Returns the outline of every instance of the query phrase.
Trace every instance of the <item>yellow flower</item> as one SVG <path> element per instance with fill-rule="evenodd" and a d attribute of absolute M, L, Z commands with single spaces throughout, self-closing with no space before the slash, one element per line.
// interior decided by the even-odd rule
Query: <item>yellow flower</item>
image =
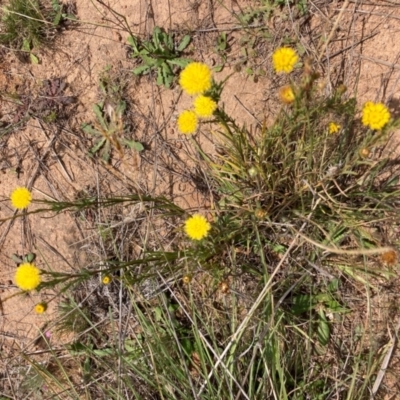
<path fill-rule="evenodd" d="M 40 270 L 34 265 L 30 263 L 24 263 L 19 265 L 16 271 L 15 276 L 15 282 L 18 287 L 23 290 L 27 291 L 34 290 L 41 283 Z"/>
<path fill-rule="evenodd" d="M 206 219 L 205 217 L 199 214 L 195 214 L 187 219 L 185 223 L 184 229 L 189 238 L 193 240 L 200 240 L 206 237 L 211 227 L 210 223 Z"/>
<path fill-rule="evenodd" d="M 363 108 L 362 115 L 362 124 L 365 126 L 369 126 L 371 129 L 378 130 L 382 129 L 388 122 L 390 119 L 390 113 L 388 109 L 384 104 L 380 103 L 366 102 Z"/>
<path fill-rule="evenodd" d="M 367 148 L 362 148 L 359 152 L 360 156 L 364 158 L 365 158 L 369 157 L 370 153 L 370 150 Z"/>
<path fill-rule="evenodd" d="M 198 123 L 198 119 L 195 112 L 187 110 L 184 110 L 179 116 L 177 121 L 178 127 L 180 132 L 184 134 L 191 134 L 195 132 L 197 128 Z"/>
<path fill-rule="evenodd" d="M 211 117 L 217 107 L 217 103 L 209 97 L 203 95 L 199 95 L 194 101 L 194 109 L 197 116 L 205 118 L 210 117 Z"/>
<path fill-rule="evenodd" d="M 292 89 L 289 85 L 286 85 L 279 89 L 279 97 L 282 102 L 288 104 L 292 103 L 295 99 L 295 97 L 294 93 Z"/>
<path fill-rule="evenodd" d="M 296 52 L 291 48 L 282 47 L 284 48 L 279 48 L 274 52 L 272 57 L 273 61 L 273 65 L 276 72 L 279 73 L 279 72 L 290 73 L 293 69 L 299 58 Z"/>
<path fill-rule="evenodd" d="M 31 193 L 27 188 L 23 187 L 18 187 L 12 192 L 10 197 L 11 201 L 13 207 L 17 209 L 24 209 L 28 207 L 32 200 L 32 197 Z"/>
<path fill-rule="evenodd" d="M 190 95 L 195 95 L 203 93 L 211 88 L 211 70 L 206 64 L 197 62 L 193 62 L 186 66 L 184 70 L 181 73 L 179 82 L 181 87 L 185 91 Z"/>
<path fill-rule="evenodd" d="M 105 275 L 102 279 L 102 283 L 105 285 L 108 285 L 111 281 L 111 277 L 109 275 Z"/>
<path fill-rule="evenodd" d="M 330 122 L 329 125 L 329 133 L 332 134 L 338 133 L 341 127 L 340 125 L 339 125 L 334 122 Z"/>
<path fill-rule="evenodd" d="M 189 284 L 191 282 L 192 278 L 190 275 L 187 275 L 183 276 L 182 280 L 184 284 Z"/>
<path fill-rule="evenodd" d="M 37 314 L 41 314 L 44 313 L 47 309 L 47 304 L 43 302 L 41 303 L 39 303 L 35 305 L 35 311 Z"/>

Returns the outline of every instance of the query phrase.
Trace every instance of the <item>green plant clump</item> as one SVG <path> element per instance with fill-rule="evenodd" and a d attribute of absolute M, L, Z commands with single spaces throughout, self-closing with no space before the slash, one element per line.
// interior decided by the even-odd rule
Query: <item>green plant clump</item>
<path fill-rule="evenodd" d="M 175 47 L 173 36 L 167 33 L 161 28 L 156 26 L 153 31 L 152 39 L 148 40 L 140 40 L 133 36 L 128 36 L 128 42 L 132 49 L 132 58 L 139 58 L 143 64 L 133 70 L 134 75 L 143 75 L 148 74 L 152 71 L 157 71 L 157 85 L 163 85 L 168 88 L 173 81 L 177 71 L 176 67 L 183 68 L 191 61 L 181 57 L 181 53 L 189 44 L 191 39 L 190 35 L 185 35 L 177 46 Z"/>
<path fill-rule="evenodd" d="M 51 6 L 38 0 L 10 0 L 9 4 L 3 8 L 3 14 L 1 19 L 2 31 L 0 34 L 0 43 L 4 44 L 14 49 L 21 50 L 28 53 L 32 63 L 39 63 L 38 59 L 31 51 L 50 41 L 54 36 L 56 28 L 67 15 L 63 13 L 63 7 L 58 0 L 52 0 Z"/>
<path fill-rule="evenodd" d="M 128 195 L 79 198 L 72 202 L 32 199 L 49 207 L 15 215 L 27 217 L 30 213 L 79 211 L 97 227 L 100 252 L 96 261 L 69 273 L 40 270 L 42 283 L 36 289 L 54 289 L 56 297 L 70 289 L 71 300 L 61 304 L 59 326 L 74 332 L 74 339 L 66 348 L 84 385 L 76 385 L 66 372 L 66 360 L 50 347 L 49 354 L 54 358 L 47 365 L 31 362 L 52 391 L 59 390 L 65 398 L 78 398 L 141 399 L 147 398 L 212 400 L 219 399 L 290 400 L 359 399 L 370 398 L 383 356 L 379 346 L 373 346 L 367 324 L 351 325 L 345 341 L 339 328 L 345 325 L 347 313 L 354 312 L 343 294 L 347 285 L 368 296 L 371 288 L 395 274 L 391 268 L 397 261 L 400 184 L 399 152 L 389 146 L 392 132 L 400 125 L 383 103 L 366 102 L 359 113 L 356 98 L 346 96 L 347 89 L 341 84 L 328 94 L 317 85 L 319 76 L 309 59 L 300 64 L 301 58 L 293 48 L 281 47 L 273 53 L 272 62 L 275 73 L 288 75 L 301 64 L 302 78 L 287 79 L 277 94 L 283 104 L 273 121 L 258 122 L 253 128 L 240 124 L 224 109 L 220 95 L 226 81 L 215 83 L 210 66 L 199 62 L 189 64 L 182 73 L 180 81 L 185 96 L 194 94 L 192 109 L 183 111 L 177 119 L 178 128 L 190 123 L 190 129 L 180 129 L 186 140 L 190 160 L 202 174 L 210 201 L 196 208 L 185 208 L 166 198 L 147 195 L 140 189 L 130 189 Z M 103 160 L 108 161 L 113 147 L 121 154 L 127 133 L 126 106 L 118 83 L 104 75 L 100 82 L 103 98 L 94 108 L 97 121 L 82 128 L 97 140 L 90 153 L 101 153 Z M 142 72 L 158 67 L 161 85 L 171 59 L 151 57 L 131 38 L 144 63 Z M 172 50 L 169 36 L 156 27 L 152 43 L 152 55 L 166 41 Z M 208 139 L 218 151 L 210 153 Z M 201 140 L 194 136 L 200 129 L 202 133 Z M 57 378 L 54 365 L 64 380 Z M 132 145 L 140 151 L 140 142 Z M 13 256 L 18 263 L 24 258 Z"/>
<path fill-rule="evenodd" d="M 128 125 L 126 121 L 126 103 L 121 96 L 122 86 L 105 74 L 100 80 L 100 87 L 103 99 L 99 104 L 96 104 L 92 107 L 96 117 L 95 123 L 86 123 L 82 125 L 83 131 L 95 139 L 95 143 L 88 153 L 91 156 L 99 155 L 103 161 L 107 163 L 110 161 L 111 155 L 113 149 L 117 151 L 121 159 L 124 157 L 124 148 L 129 148 L 138 151 L 144 150 L 144 146 L 139 142 L 130 139 L 128 132 Z"/>

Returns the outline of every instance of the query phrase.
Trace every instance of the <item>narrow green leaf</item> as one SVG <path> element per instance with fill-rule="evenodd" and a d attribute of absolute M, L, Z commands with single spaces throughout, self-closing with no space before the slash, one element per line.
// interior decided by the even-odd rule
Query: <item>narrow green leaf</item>
<path fill-rule="evenodd" d="M 185 35 L 182 39 L 180 43 L 177 48 L 178 51 L 180 52 L 184 50 L 189 44 L 191 40 L 191 36 L 189 35 Z"/>
<path fill-rule="evenodd" d="M 161 31 L 160 27 L 156 26 L 155 25 L 153 32 L 153 42 L 155 46 L 155 48 L 158 48 L 160 45 L 160 39 L 159 37 L 161 33 Z"/>
<path fill-rule="evenodd" d="M 159 69 L 158 67 L 158 71 L 156 83 L 159 87 L 160 86 L 164 84 L 164 78 L 162 70 L 163 72 L 163 70 L 161 66 Z"/>
<path fill-rule="evenodd" d="M 21 50 L 28 52 L 30 52 L 31 48 L 29 40 L 25 39 L 23 39 L 23 41 L 22 45 Z"/>
<path fill-rule="evenodd" d="M 171 64 L 176 65 L 182 68 L 186 67 L 188 64 L 192 62 L 193 61 L 189 59 L 179 58 L 175 58 L 177 59 L 167 60 L 167 63 Z"/>
<path fill-rule="evenodd" d="M 311 310 L 314 306 L 314 302 L 312 296 L 308 295 L 298 295 L 293 298 L 292 310 L 293 314 L 298 315 L 300 315 Z"/>
<path fill-rule="evenodd" d="M 61 7 L 55 16 L 53 20 L 53 24 L 56 26 L 58 26 L 60 23 L 62 16 L 62 10 Z"/>
<path fill-rule="evenodd" d="M 158 59 L 156 58 L 150 57 L 146 55 L 142 55 L 142 57 L 143 61 L 148 65 L 146 66 L 152 67 L 156 65 L 158 61 Z"/>
<path fill-rule="evenodd" d="M 147 65 L 142 65 L 132 70 L 133 74 L 138 75 L 140 75 L 145 74 L 150 72 L 150 67 Z"/>
<path fill-rule="evenodd" d="M 20 264 L 23 262 L 23 259 L 16 255 L 17 254 L 12 254 L 11 258 L 15 263 Z"/>
<path fill-rule="evenodd" d="M 317 332 L 318 341 L 319 341 L 321 345 L 325 346 L 328 344 L 330 337 L 330 329 L 329 324 L 326 319 L 326 317 L 323 310 L 319 310 L 319 318 Z"/>
<path fill-rule="evenodd" d="M 101 133 L 97 131 L 97 130 L 93 128 L 91 124 L 83 124 L 81 127 L 84 132 L 91 135 L 96 136 L 97 136 L 101 135 Z"/>
<path fill-rule="evenodd" d="M 129 140 L 125 139 L 124 142 L 126 145 L 126 146 L 139 152 L 143 151 L 144 149 L 144 145 L 143 147 L 142 143 L 133 140 Z"/>
<path fill-rule="evenodd" d="M 39 64 L 39 59 L 32 53 L 30 53 L 30 59 L 32 64 L 37 64 L 35 65 Z"/>
<path fill-rule="evenodd" d="M 109 163 L 111 156 L 111 145 L 109 141 L 106 141 L 105 145 L 102 151 L 102 157 L 101 155 L 102 160 L 106 163 Z"/>
<path fill-rule="evenodd" d="M 108 127 L 104 119 L 103 114 L 102 108 L 99 104 L 95 104 L 93 107 L 93 110 L 102 128 L 106 131 L 108 130 Z"/>
<path fill-rule="evenodd" d="M 90 149 L 90 153 L 94 155 L 96 153 L 103 147 L 106 141 L 106 139 L 104 138 L 100 140 Z"/>
<path fill-rule="evenodd" d="M 128 44 L 131 45 L 135 53 L 137 53 L 139 52 L 138 47 L 138 42 L 136 38 L 132 36 L 129 36 L 127 39 Z"/>

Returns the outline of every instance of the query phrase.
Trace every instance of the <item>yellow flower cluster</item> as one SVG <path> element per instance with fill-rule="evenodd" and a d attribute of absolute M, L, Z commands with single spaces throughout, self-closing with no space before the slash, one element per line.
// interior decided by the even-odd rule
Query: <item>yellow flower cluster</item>
<path fill-rule="evenodd" d="M 195 132 L 197 128 L 198 124 L 198 119 L 196 114 L 194 111 L 186 110 L 179 115 L 177 122 L 179 131 L 182 133 L 187 135 Z"/>
<path fill-rule="evenodd" d="M 362 115 L 362 124 L 369 127 L 374 130 L 380 130 L 389 122 L 390 118 L 390 113 L 388 109 L 384 104 L 380 103 L 366 102 L 363 108 Z"/>
<path fill-rule="evenodd" d="M 279 91 L 279 97 L 282 102 L 286 104 L 291 104 L 295 99 L 295 95 L 291 87 L 292 86 L 287 85 L 285 86 L 283 86 Z"/>
<path fill-rule="evenodd" d="M 195 214 L 188 218 L 185 223 L 184 229 L 189 238 L 193 240 L 201 240 L 207 236 L 211 227 L 210 223 L 206 219 L 205 217 L 200 214 Z"/>
<path fill-rule="evenodd" d="M 207 118 L 212 116 L 217 107 L 217 103 L 209 97 L 208 96 L 200 95 L 194 100 L 194 110 L 198 117 L 203 118 Z"/>
<path fill-rule="evenodd" d="M 340 125 L 339 125 L 334 122 L 330 122 L 329 125 L 329 133 L 332 134 L 338 133 L 341 127 Z"/>
<path fill-rule="evenodd" d="M 198 62 L 194 62 L 187 65 L 180 74 L 180 78 L 179 83 L 183 90 L 190 95 L 195 95 L 202 94 L 211 88 L 212 82 L 212 77 L 210 68 L 206 64 Z"/>
<path fill-rule="evenodd" d="M 23 263 L 16 268 L 15 278 L 15 282 L 17 286 L 21 289 L 25 291 L 29 291 L 33 290 L 37 288 L 41 282 L 40 270 L 33 264 L 29 263 Z"/>
<path fill-rule="evenodd" d="M 47 309 L 47 304 L 43 302 L 36 304 L 35 307 L 35 311 L 37 314 L 41 314 L 45 312 Z"/>
<path fill-rule="evenodd" d="M 272 56 L 273 64 L 274 68 L 277 73 L 283 72 L 284 73 L 289 73 L 293 70 L 295 65 L 298 61 L 299 58 L 295 50 L 291 48 L 283 47 L 276 49 Z"/>
<path fill-rule="evenodd" d="M 179 83 L 183 90 L 190 95 L 197 95 L 194 101 L 194 110 L 184 110 L 179 116 L 177 122 L 179 131 L 184 134 L 192 134 L 196 131 L 198 124 L 198 118 L 210 118 L 217 108 L 217 103 L 210 97 L 203 94 L 212 88 L 212 76 L 210 68 L 206 64 L 198 62 L 193 62 L 186 66 L 185 68 L 181 73 Z"/>
<path fill-rule="evenodd" d="M 16 209 L 24 209 L 28 207 L 32 200 L 32 196 L 30 191 L 27 188 L 23 187 L 17 187 L 11 194 L 10 198 L 12 206 Z"/>

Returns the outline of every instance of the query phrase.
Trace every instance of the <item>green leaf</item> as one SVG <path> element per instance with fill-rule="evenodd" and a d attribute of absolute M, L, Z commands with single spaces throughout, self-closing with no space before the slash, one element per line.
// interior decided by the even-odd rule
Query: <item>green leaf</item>
<path fill-rule="evenodd" d="M 164 39 L 163 42 L 164 42 L 166 46 L 165 50 L 167 50 L 169 52 L 173 51 L 174 47 L 173 39 L 172 35 L 165 33 Z"/>
<path fill-rule="evenodd" d="M 341 304 L 336 300 L 332 300 L 326 303 L 326 305 L 327 309 L 332 312 L 339 313 L 347 313 L 351 311 L 341 306 Z"/>
<path fill-rule="evenodd" d="M 24 260 L 15 254 L 12 254 L 11 259 L 17 264 L 21 264 L 23 261 Z"/>
<path fill-rule="evenodd" d="M 108 127 L 104 119 L 103 115 L 102 108 L 99 104 L 95 104 L 93 107 L 93 110 L 102 128 L 106 131 L 108 130 Z"/>
<path fill-rule="evenodd" d="M 155 25 L 153 32 L 153 42 L 155 46 L 155 48 L 158 48 L 160 45 L 160 37 L 161 31 L 160 27 L 156 26 Z"/>
<path fill-rule="evenodd" d="M 163 82 L 165 86 L 165 87 L 169 88 L 173 80 L 174 76 L 172 71 L 170 67 L 167 63 L 163 63 L 161 69 L 163 77 Z"/>
<path fill-rule="evenodd" d="M 147 64 L 148 67 L 152 67 L 157 64 L 158 60 L 158 59 L 151 57 L 150 57 L 146 55 L 142 55 L 141 57 L 143 61 Z"/>
<path fill-rule="evenodd" d="M 30 53 L 30 59 L 32 64 L 37 64 L 35 65 L 39 64 L 39 59 L 32 53 Z"/>
<path fill-rule="evenodd" d="M 133 149 L 139 152 L 143 151 L 144 150 L 144 146 L 139 142 L 133 140 L 129 140 L 125 139 L 124 140 L 125 145 L 131 149 Z"/>
<path fill-rule="evenodd" d="M 149 66 L 144 64 L 132 70 L 133 74 L 138 75 L 139 75 L 151 72 L 150 71 L 150 67 Z M 145 71 L 148 70 L 147 72 Z"/>
<path fill-rule="evenodd" d="M 334 292 L 338 290 L 339 288 L 339 280 L 336 278 L 335 278 L 329 283 L 328 288 L 328 290 L 332 292 Z"/>
<path fill-rule="evenodd" d="M 227 37 L 226 32 L 223 32 L 218 36 L 217 41 L 217 49 L 218 51 L 222 51 L 226 50 L 227 46 Z"/>
<path fill-rule="evenodd" d="M 159 68 L 158 70 L 156 84 L 159 86 L 163 85 L 164 81 L 162 72 L 162 68 Z"/>
<path fill-rule="evenodd" d="M 30 263 L 34 261 L 36 257 L 37 256 L 33 253 L 28 253 L 24 258 L 25 261 L 26 259 L 26 262 Z"/>
<path fill-rule="evenodd" d="M 139 53 L 138 47 L 138 43 L 137 38 L 133 37 L 134 36 L 129 36 L 127 39 L 128 44 L 131 45 L 135 53 Z"/>
<path fill-rule="evenodd" d="M 317 332 L 318 341 L 319 341 L 321 345 L 325 346 L 328 344 L 330 337 L 330 329 L 329 324 L 326 319 L 326 317 L 323 310 L 319 310 L 319 318 Z"/>
<path fill-rule="evenodd" d="M 105 163 L 109 163 L 111 156 L 111 145 L 109 141 L 106 141 L 104 148 L 102 149 L 102 153 L 101 158 Z"/>
<path fill-rule="evenodd" d="M 160 322 L 162 319 L 162 311 L 161 307 L 158 306 L 154 308 L 155 318 L 156 322 Z"/>
<path fill-rule="evenodd" d="M 62 16 L 62 10 L 61 7 L 55 16 L 53 20 L 53 24 L 56 26 L 58 26 L 60 23 Z"/>
<path fill-rule="evenodd" d="M 122 117 L 126 109 L 126 102 L 124 101 L 120 101 L 117 106 L 116 109 L 115 114 L 116 112 L 117 117 Z"/>
<path fill-rule="evenodd" d="M 182 348 L 184 352 L 187 357 L 190 357 L 195 350 L 195 347 L 193 341 L 188 338 L 182 338 L 180 342 L 182 346 Z"/>
<path fill-rule="evenodd" d="M 394 186 L 398 185 L 399 181 L 399 176 L 397 175 L 392 177 L 386 182 L 385 187 L 385 189 L 388 189 Z"/>
<path fill-rule="evenodd" d="M 91 124 L 83 124 L 81 127 L 84 132 L 91 135 L 96 136 L 97 136 L 101 135 L 101 133 L 97 131 L 97 130 L 93 128 Z"/>
<path fill-rule="evenodd" d="M 23 39 L 23 41 L 22 45 L 21 50 L 28 52 L 32 51 L 31 50 L 30 41 L 26 39 Z"/>
<path fill-rule="evenodd" d="M 224 64 L 220 64 L 222 65 L 215 65 L 217 66 L 213 67 L 213 71 L 216 72 L 221 72 L 223 70 L 224 66 Z"/>
<path fill-rule="evenodd" d="M 182 39 L 177 48 L 178 51 L 180 52 L 184 50 L 189 44 L 191 40 L 191 36 L 189 35 L 185 35 Z"/>
<path fill-rule="evenodd" d="M 89 150 L 92 155 L 93 155 L 99 151 L 104 145 L 106 141 L 106 138 L 104 138 L 100 140 Z"/>
<path fill-rule="evenodd" d="M 102 349 L 97 349 L 93 350 L 93 352 L 96 356 L 100 357 L 111 356 L 115 354 L 115 351 L 111 348 L 106 348 Z"/>
<path fill-rule="evenodd" d="M 314 304 L 313 297 L 310 295 L 298 295 L 293 298 L 292 310 L 293 314 L 298 315 L 302 314 L 309 311 L 313 308 Z"/>
<path fill-rule="evenodd" d="M 188 59 L 180 58 L 176 58 L 178 59 L 167 60 L 167 63 L 171 64 L 176 65 L 182 68 L 186 67 L 188 64 L 192 62 L 192 60 Z"/>

